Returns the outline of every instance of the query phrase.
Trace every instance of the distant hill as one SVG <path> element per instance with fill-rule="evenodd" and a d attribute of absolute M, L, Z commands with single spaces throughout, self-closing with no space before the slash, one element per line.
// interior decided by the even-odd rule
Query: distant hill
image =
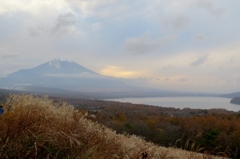
<path fill-rule="evenodd" d="M 223 97 L 232 98 L 236 97 L 240 97 L 240 92 L 232 92 L 234 93 L 224 94 L 222 95 Z"/>
<path fill-rule="evenodd" d="M 233 92 L 235 93 L 224 94 L 222 95 L 223 97 L 232 98 L 230 101 L 230 103 L 240 105 L 240 92 Z"/>
<path fill-rule="evenodd" d="M 240 97 L 234 97 L 230 102 L 230 103 L 240 105 Z"/>

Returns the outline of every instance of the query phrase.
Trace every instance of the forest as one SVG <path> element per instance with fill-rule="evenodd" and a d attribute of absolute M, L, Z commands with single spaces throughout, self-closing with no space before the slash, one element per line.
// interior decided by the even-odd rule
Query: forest
<path fill-rule="evenodd" d="M 239 150 L 240 146 L 240 114 L 236 112 L 230 111 L 223 109 L 211 109 L 207 110 L 186 108 L 184 109 L 168 108 L 137 104 L 115 102 L 111 101 L 91 100 L 77 100 L 75 101 L 71 100 L 72 104 L 74 104 L 77 109 L 86 110 L 89 114 L 89 119 L 105 125 L 119 133 L 133 134 L 144 137 L 145 140 L 152 142 L 161 146 L 181 148 L 187 150 L 199 152 L 207 154 L 211 154 L 234 158 L 240 158 L 240 154 Z"/>

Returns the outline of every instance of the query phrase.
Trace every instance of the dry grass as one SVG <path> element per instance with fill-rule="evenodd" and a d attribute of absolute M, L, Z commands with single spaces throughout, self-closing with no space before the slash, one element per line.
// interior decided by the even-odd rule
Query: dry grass
<path fill-rule="evenodd" d="M 51 100 L 45 97 L 41 98 L 30 95 L 10 95 L 4 105 L 5 112 L 4 115 L 0 116 L 0 158 L 16 158 L 20 159 L 25 158 L 39 158 L 60 159 L 64 158 L 75 159 L 148 159 L 218 159 L 222 157 L 215 157 L 182 150 L 178 149 L 159 147 L 151 143 L 145 141 L 143 138 L 126 134 L 117 134 L 112 130 L 99 124 L 86 119 L 87 113 L 75 110 L 74 107 L 65 103 L 55 103 Z"/>

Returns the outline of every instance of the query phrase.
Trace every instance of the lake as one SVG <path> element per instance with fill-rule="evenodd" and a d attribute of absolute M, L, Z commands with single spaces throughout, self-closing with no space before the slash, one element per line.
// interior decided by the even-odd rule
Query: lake
<path fill-rule="evenodd" d="M 230 101 L 232 99 L 228 98 L 214 97 L 146 97 L 144 98 L 125 98 L 111 99 L 107 99 L 105 100 L 112 101 L 127 102 L 135 104 L 144 104 L 157 106 L 168 107 L 181 108 L 179 109 L 186 108 L 190 108 L 194 109 L 198 108 L 202 109 L 221 108 L 223 108 L 232 111 L 239 111 L 240 109 L 240 105 L 231 104 Z"/>

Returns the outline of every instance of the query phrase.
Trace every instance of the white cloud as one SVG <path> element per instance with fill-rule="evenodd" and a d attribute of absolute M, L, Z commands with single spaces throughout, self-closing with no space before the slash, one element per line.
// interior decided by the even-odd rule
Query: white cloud
<path fill-rule="evenodd" d="M 145 4 L 144 0 L 135 1 L 131 1 L 111 0 L 100 0 L 102 1 L 97 0 L 93 0 L 89 1 L 85 0 L 80 1 L 76 0 L 66 0 L 73 9 L 77 12 L 82 13 L 85 18 L 90 17 L 101 18 L 115 21 L 118 20 L 123 20 L 127 18 L 139 15 L 139 11 L 133 8 L 135 7 L 139 7 L 143 8 L 143 4 Z"/>
<path fill-rule="evenodd" d="M 135 1 L 105 0 L 4 0 L 0 1 L 0 57 L 5 60 L 1 62 L 2 74 L 8 74 L 23 68 L 29 68 L 58 57 L 68 57 L 81 64 L 105 74 L 117 77 L 128 77 L 135 78 L 142 77 L 149 80 L 148 84 L 161 87 L 168 86 L 174 88 L 175 85 L 182 89 L 191 87 L 196 89 L 213 88 L 217 90 L 218 87 L 231 88 L 239 88 L 236 81 L 239 79 L 240 57 L 239 43 L 240 39 L 238 34 L 240 23 L 236 17 L 240 12 L 238 7 L 240 2 L 236 0 L 227 1 L 223 0 L 152 0 L 150 1 L 142 0 Z M 188 82 L 179 82 L 186 78 Z"/>
<path fill-rule="evenodd" d="M 40 0 L 42 1 L 34 0 L 6 0 L 8 1 L 2 0 L 4 1 L 0 1 L 0 14 L 3 13 L 12 13 L 21 12 L 25 12 L 36 15 L 40 16 L 42 13 L 47 11 L 49 7 L 55 10 L 65 10 L 66 6 L 66 4 L 64 0 Z"/>

